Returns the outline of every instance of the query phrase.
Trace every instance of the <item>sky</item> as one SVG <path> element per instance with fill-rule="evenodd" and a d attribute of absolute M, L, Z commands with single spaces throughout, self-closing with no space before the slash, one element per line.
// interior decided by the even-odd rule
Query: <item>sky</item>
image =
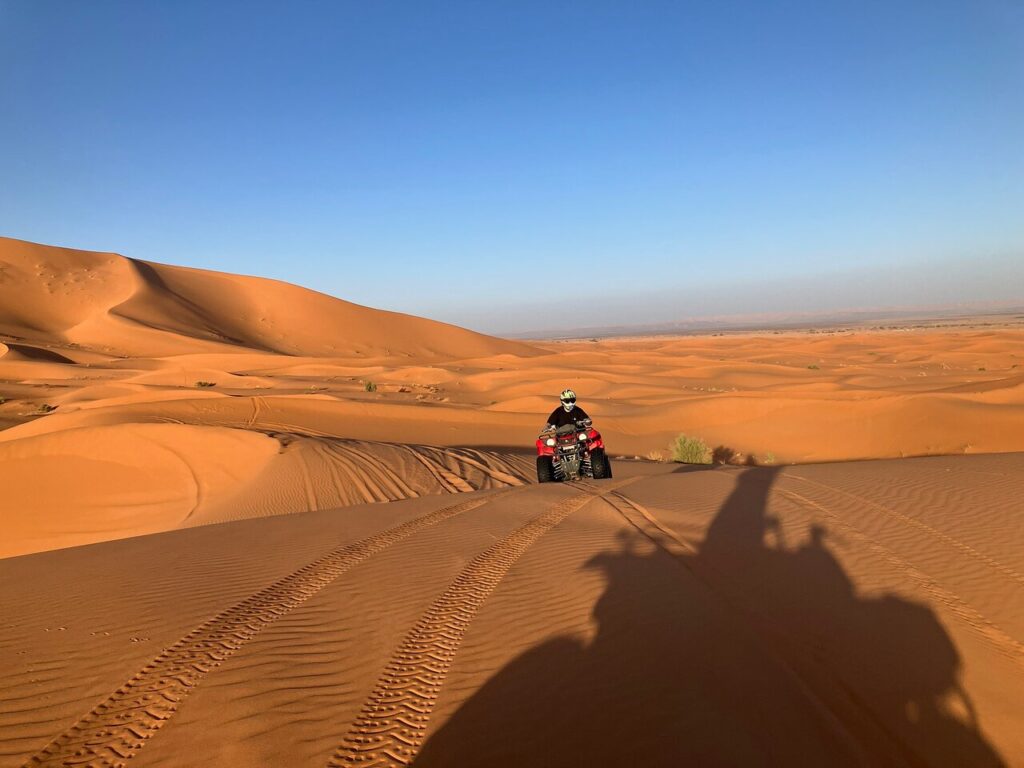
<path fill-rule="evenodd" d="M 163 262 L 282 279 L 366 305 L 430 317 L 494 333 L 680 320 L 711 315 L 993 301 L 1024 302 L 1024 5 L 1017 0 L 602 2 L 207 2 L 0 0 L 0 235 Z"/>

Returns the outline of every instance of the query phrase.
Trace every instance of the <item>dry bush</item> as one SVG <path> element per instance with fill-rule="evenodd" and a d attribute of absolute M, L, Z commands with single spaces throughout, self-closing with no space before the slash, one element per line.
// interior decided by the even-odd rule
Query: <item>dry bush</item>
<path fill-rule="evenodd" d="M 710 464 L 712 459 L 712 452 L 705 442 L 701 439 L 681 434 L 669 445 L 673 462 L 689 464 Z"/>

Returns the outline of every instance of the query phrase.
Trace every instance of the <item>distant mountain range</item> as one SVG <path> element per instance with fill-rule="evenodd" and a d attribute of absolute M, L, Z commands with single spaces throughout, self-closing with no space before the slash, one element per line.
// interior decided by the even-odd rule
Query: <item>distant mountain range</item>
<path fill-rule="evenodd" d="M 910 307 L 853 308 L 824 312 L 743 314 L 697 317 L 659 323 L 581 327 L 541 330 L 507 336 L 518 339 L 576 339 L 592 337 L 614 337 L 660 335 L 681 335 L 768 330 L 833 329 L 847 326 L 859 328 L 917 325 L 923 326 L 957 324 L 961 321 L 1017 324 L 1024 325 L 1024 304 L 999 302 L 980 302 L 971 304 Z"/>

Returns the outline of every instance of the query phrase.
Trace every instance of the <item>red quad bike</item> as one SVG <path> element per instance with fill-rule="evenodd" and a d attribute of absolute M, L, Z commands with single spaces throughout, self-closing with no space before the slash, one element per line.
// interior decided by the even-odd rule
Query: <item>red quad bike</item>
<path fill-rule="evenodd" d="M 607 457 L 600 433 L 591 426 L 590 419 L 576 424 L 563 426 L 554 431 L 543 432 L 536 441 L 538 482 L 544 482 L 578 480 L 582 478 L 603 479 L 612 477 L 611 460 Z"/>

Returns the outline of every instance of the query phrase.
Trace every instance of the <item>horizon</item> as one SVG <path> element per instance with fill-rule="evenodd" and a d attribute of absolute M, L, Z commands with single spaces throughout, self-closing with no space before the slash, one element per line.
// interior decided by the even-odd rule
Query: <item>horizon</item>
<path fill-rule="evenodd" d="M 857 307 L 1020 302 L 1024 283 L 1024 73 L 1017 51 L 1024 9 L 1004 2 L 820 9 L 813 3 L 653 6 L 638 10 L 612 4 L 492 9 L 463 4 L 430 10 L 305 3 L 284 13 L 268 4 L 159 5 L 111 2 L 89 5 L 0 2 L 0 96 L 14 118 L 0 124 L 0 152 L 7 182 L 0 190 L 1 235 L 66 247 L 117 252 L 131 258 L 284 280 L 360 304 L 437 319 L 489 333 L 515 336 L 552 328 L 551 316 L 576 327 L 647 325 L 715 315 L 842 312 Z M 586 289 L 567 316 L 562 279 Z"/>

